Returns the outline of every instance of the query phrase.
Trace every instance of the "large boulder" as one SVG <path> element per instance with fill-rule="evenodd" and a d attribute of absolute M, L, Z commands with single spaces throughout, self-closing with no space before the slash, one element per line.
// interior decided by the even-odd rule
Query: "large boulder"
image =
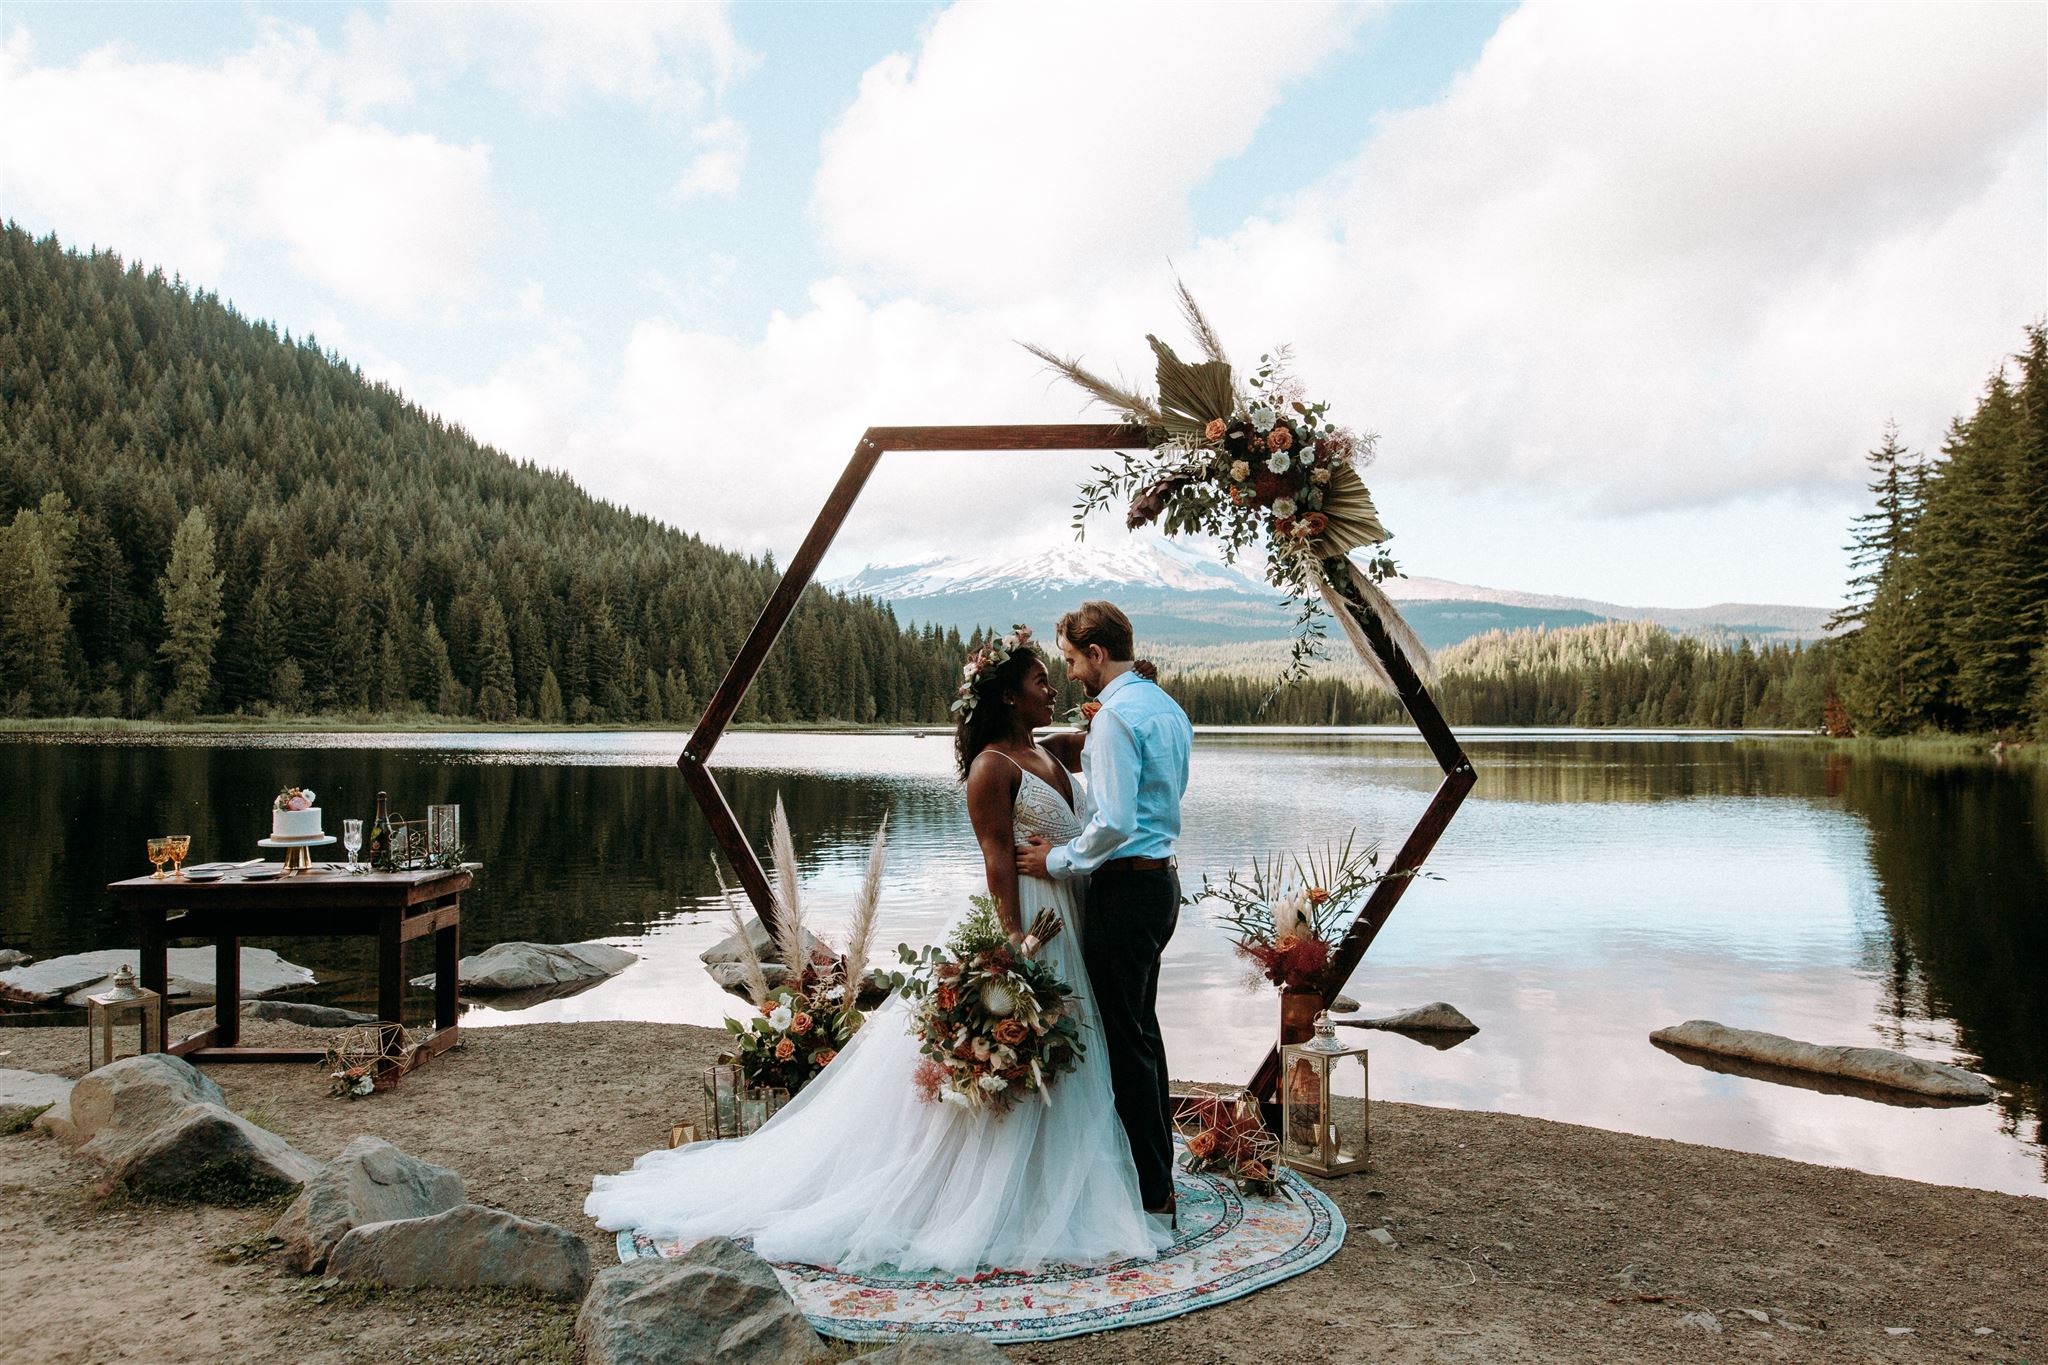
<path fill-rule="evenodd" d="M 14 1069 L 0 1069 L 0 1135 L 20 1130 L 44 1112 L 67 1101 L 75 1083 L 70 1079 L 45 1073 Z"/>
<path fill-rule="evenodd" d="M 321 1164 L 276 1135 L 216 1104 L 191 1104 L 141 1134 L 125 1134 L 114 1128 L 105 1128 L 83 1149 L 105 1162 L 114 1181 L 137 1193 L 199 1202 L 231 1204 L 254 1202 L 296 1189 L 320 1174 Z"/>
<path fill-rule="evenodd" d="M 498 944 L 482 953 L 461 959 L 458 968 L 463 994 L 481 994 L 540 990 L 603 979 L 615 974 L 639 960 L 637 955 L 609 945 L 590 943 L 559 945 L 512 942 Z M 432 974 L 413 979 L 413 985 L 429 986 L 435 982 Z"/>
<path fill-rule="evenodd" d="M 378 1022 L 374 1015 L 333 1006 L 294 1001 L 261 1000 L 245 1004 L 241 1012 L 244 1018 L 284 1022 L 321 1029 L 338 1030 Z"/>
<path fill-rule="evenodd" d="M 70 1096 L 71 1121 L 76 1141 L 90 1144 L 104 1132 L 138 1135 L 167 1120 L 191 1104 L 209 1104 L 226 1107 L 226 1097 L 217 1085 L 184 1059 L 160 1053 L 123 1058 L 86 1075 L 77 1082 Z"/>
<path fill-rule="evenodd" d="M 746 929 L 747 941 L 753 945 L 755 954 L 764 964 L 779 959 L 778 950 L 767 928 L 755 917 L 747 922 Z M 707 965 L 729 962 L 738 963 L 742 957 L 740 936 L 737 930 L 701 953 L 699 959 Z M 803 935 L 804 951 L 808 954 L 815 954 L 826 946 L 806 930 Z"/>
<path fill-rule="evenodd" d="M 504 1211 L 466 1203 L 432 1216 L 359 1225 L 346 1232 L 327 1257 L 327 1273 L 346 1281 L 363 1281 L 403 1287 L 516 1289 L 572 1301 L 583 1297 L 591 1282 L 591 1263 L 588 1248 L 578 1236 L 557 1226 L 523 1218 Z"/>
<path fill-rule="evenodd" d="M 219 1087 L 184 1060 L 162 1053 L 121 1059 L 80 1079 L 70 1091 L 66 1124 L 51 1129 L 82 1145 L 80 1150 L 103 1164 L 113 1179 L 140 1193 L 230 1203 L 276 1194 L 302 1185 L 320 1172 L 321 1164 L 278 1137 L 231 1112 Z"/>
<path fill-rule="evenodd" d="M 1479 1031 L 1478 1026 L 1454 1006 L 1446 1002 L 1439 1001 L 1378 1018 L 1341 1021 L 1350 1026 L 1396 1031 L 1472 1033 Z"/>
<path fill-rule="evenodd" d="M 1010 1359 L 986 1340 L 970 1333 L 949 1333 L 942 1335 L 914 1335 L 878 1350 L 857 1357 L 863 1365 L 1000 1365 Z"/>
<path fill-rule="evenodd" d="M 308 1182 L 300 1195 L 270 1231 L 270 1236 L 283 1242 L 285 1263 L 301 1274 L 319 1271 L 342 1238 L 356 1226 L 431 1216 L 466 1203 L 466 1183 L 458 1173 L 412 1156 L 382 1139 L 367 1135 L 355 1137 L 339 1155 Z"/>
<path fill-rule="evenodd" d="M 640 1258 L 601 1272 L 580 1311 L 575 1330 L 586 1365 L 750 1365 L 754 1362 L 802 1362 L 821 1350 L 821 1342 L 767 1263 L 726 1238 L 710 1238 L 695 1244 L 673 1259 Z"/>
<path fill-rule="evenodd" d="M 1880 1048 L 1818 1045 L 1763 1032 L 1732 1028 L 1712 1021 L 1694 1020 L 1649 1034 L 1653 1044 L 1692 1050 L 1894 1089 L 1951 1101 L 1987 1102 L 1995 1097 L 1995 1090 L 1986 1079 L 1958 1067 Z"/>
<path fill-rule="evenodd" d="M 139 971 L 138 952 L 132 949 L 110 949 L 58 957 L 0 971 L 0 1002 L 33 1005 L 63 1004 L 83 1008 L 88 995 L 109 988 L 120 966 Z M 242 997 L 256 997 L 317 984 L 310 969 L 286 961 L 271 950 L 245 947 L 240 949 L 240 989 Z M 211 947 L 168 950 L 168 995 L 193 1002 L 213 1000 L 215 993 L 216 950 Z"/>

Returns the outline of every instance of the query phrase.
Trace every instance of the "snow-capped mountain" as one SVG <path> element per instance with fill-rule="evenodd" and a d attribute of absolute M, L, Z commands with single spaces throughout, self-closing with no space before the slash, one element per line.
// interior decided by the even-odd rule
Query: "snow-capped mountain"
<path fill-rule="evenodd" d="M 1142 644 L 1167 659 L 1202 659 L 1290 638 L 1292 621 L 1278 591 L 1242 566 L 1225 565 L 1205 548 L 1152 535 L 1062 543 L 1012 556 L 941 556 L 901 565 L 870 566 L 826 586 L 891 603 L 900 619 L 970 632 L 978 626 L 1032 625 L 1048 638 L 1059 615 L 1088 597 L 1115 600 L 1131 617 Z M 1494 629 L 1583 625 L 1606 619 L 1647 619 L 1677 632 L 1735 635 L 1761 639 L 1818 638 L 1823 632 L 1827 608 L 1731 603 L 1699 608 L 1630 607 L 1598 600 L 1493 588 L 1419 577 L 1387 580 L 1383 587 L 1424 642 L 1434 651 Z"/>

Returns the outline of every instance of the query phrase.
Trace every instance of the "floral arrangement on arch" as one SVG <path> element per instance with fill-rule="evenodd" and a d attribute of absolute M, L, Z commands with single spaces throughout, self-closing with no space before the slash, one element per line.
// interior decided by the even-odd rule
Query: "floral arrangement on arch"
<path fill-rule="evenodd" d="M 1266 354 L 1241 385 L 1214 329 L 1185 286 L 1176 282 L 1180 310 L 1205 359 L 1186 362 L 1155 336 L 1146 336 L 1156 358 L 1157 400 L 1091 372 L 1075 360 L 1027 343 L 1026 349 L 1128 422 L 1146 429 L 1147 453 L 1121 455 L 1121 464 L 1100 466 L 1080 490 L 1072 521 L 1079 536 L 1090 513 L 1121 500 L 1127 503 L 1126 525 L 1130 530 L 1157 520 L 1166 533 L 1213 536 L 1228 563 L 1249 552 L 1263 552 L 1268 580 L 1283 590 L 1297 614 L 1294 646 L 1281 686 L 1304 677 L 1325 640 L 1322 599 L 1334 592 L 1346 600 L 1349 613 L 1364 611 L 1380 621 L 1418 672 L 1428 673 L 1428 654 L 1375 584 L 1399 571 L 1387 551 L 1377 548 L 1362 567 L 1348 559 L 1349 552 L 1390 540 L 1359 471 L 1374 458 L 1376 437 L 1332 423 L 1329 403 L 1309 400 L 1305 387 L 1289 370 L 1291 350 L 1285 344 Z M 1376 682 L 1395 691 L 1371 650 L 1353 633 L 1366 669 Z M 1340 611 L 1347 633 L 1357 627 Z"/>
<path fill-rule="evenodd" d="M 1185 897 L 1185 904 L 1214 900 L 1221 907 L 1217 912 L 1238 951 L 1251 965 L 1250 983 L 1255 987 L 1261 979 L 1285 990 L 1316 990 L 1337 945 L 1363 908 L 1364 898 L 1389 875 L 1379 870 L 1377 845 L 1357 846 L 1355 831 L 1341 846 L 1325 845 L 1302 854 L 1274 855 L 1255 863 L 1247 872 L 1231 871 L 1220 884 L 1205 873 L 1200 890 Z"/>
<path fill-rule="evenodd" d="M 1050 1107 L 1052 1086 L 1059 1076 L 1078 1067 L 1084 1048 L 1073 1003 L 1074 990 L 1032 954 L 1063 930 L 1062 921 L 1050 911 L 1040 913 L 1021 944 L 1013 944 L 1000 923 L 994 898 L 984 895 L 972 898 L 973 909 L 942 946 L 898 947 L 901 960 L 912 969 L 892 981 L 916 1006 L 910 1027 L 924 1057 L 913 1077 L 922 1099 L 1002 1114 L 1033 1095 Z"/>
<path fill-rule="evenodd" d="M 830 1064 L 865 1021 L 858 1004 L 878 917 L 887 835 L 886 816 L 877 832 L 855 906 L 846 951 L 839 955 L 806 933 L 794 844 L 783 802 L 777 797 L 772 824 L 775 906 L 773 941 L 786 975 L 772 988 L 735 897 L 719 882 L 738 939 L 742 980 L 755 1012 L 743 1020 L 728 1016 L 724 1022 L 733 1042 L 723 1060 L 738 1064 L 748 1085 L 782 1088 L 794 1095 Z"/>

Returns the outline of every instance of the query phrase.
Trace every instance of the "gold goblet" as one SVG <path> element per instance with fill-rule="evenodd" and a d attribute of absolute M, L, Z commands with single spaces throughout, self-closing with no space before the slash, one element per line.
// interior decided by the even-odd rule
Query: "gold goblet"
<path fill-rule="evenodd" d="M 173 877 L 182 878 L 181 866 L 189 851 L 190 835 L 171 835 L 166 837 L 170 857 L 173 863 Z"/>
<path fill-rule="evenodd" d="M 161 837 L 154 837 L 147 840 L 147 852 L 149 860 L 155 868 L 153 875 L 154 879 L 164 879 L 166 875 L 163 870 L 163 863 L 169 859 L 169 839 Z"/>

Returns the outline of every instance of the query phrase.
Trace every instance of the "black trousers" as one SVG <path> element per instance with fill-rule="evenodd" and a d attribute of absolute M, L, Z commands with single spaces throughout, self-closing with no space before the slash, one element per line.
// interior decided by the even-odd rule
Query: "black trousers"
<path fill-rule="evenodd" d="M 1172 1198 L 1172 1138 L 1168 1067 L 1156 1012 L 1160 957 L 1177 924 L 1180 896 L 1178 873 L 1170 867 L 1143 871 L 1102 871 L 1094 875 L 1087 893 L 1084 956 L 1097 1009 L 1101 1019 L 1118 1115 L 1129 1137 L 1145 1206 L 1157 1208 Z"/>

